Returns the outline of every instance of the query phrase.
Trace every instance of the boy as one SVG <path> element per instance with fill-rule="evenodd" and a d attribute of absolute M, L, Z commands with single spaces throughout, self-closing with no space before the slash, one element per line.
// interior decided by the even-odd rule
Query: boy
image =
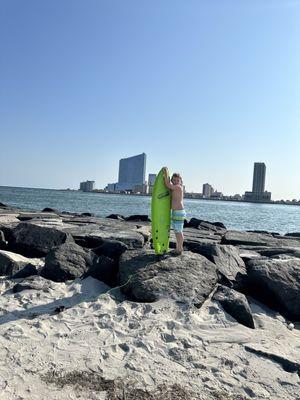
<path fill-rule="evenodd" d="M 170 180 L 167 167 L 163 167 L 164 175 L 164 180 L 165 186 L 171 190 L 171 196 L 172 200 L 171 205 L 171 213 L 172 227 L 174 230 L 177 242 L 176 249 L 177 254 L 182 254 L 183 250 L 183 239 L 184 241 L 183 230 L 184 221 L 186 214 L 183 204 L 183 194 L 182 179 L 179 173 L 175 173 L 172 175 L 171 182 Z"/>

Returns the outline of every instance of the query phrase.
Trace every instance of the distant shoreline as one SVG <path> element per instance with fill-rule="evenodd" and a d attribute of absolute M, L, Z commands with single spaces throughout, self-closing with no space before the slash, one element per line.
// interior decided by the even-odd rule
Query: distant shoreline
<path fill-rule="evenodd" d="M 189 195 L 184 196 L 184 199 L 195 200 L 211 201 L 220 202 L 246 203 L 253 204 L 260 204 L 281 205 L 296 206 L 300 206 L 300 202 L 295 203 L 291 202 L 271 201 L 254 201 L 240 200 L 221 198 L 223 199 L 209 198 L 203 198 L 193 197 Z M 98 191 L 84 192 L 77 189 L 59 189 L 41 188 L 19 187 L 12 186 L 0 185 L 0 187 L 11 188 L 25 189 L 46 190 L 50 190 L 64 192 L 70 192 L 91 193 L 95 194 L 116 195 L 132 196 L 141 197 L 151 197 L 151 194 L 147 194 L 125 193 L 120 193 L 110 192 Z"/>

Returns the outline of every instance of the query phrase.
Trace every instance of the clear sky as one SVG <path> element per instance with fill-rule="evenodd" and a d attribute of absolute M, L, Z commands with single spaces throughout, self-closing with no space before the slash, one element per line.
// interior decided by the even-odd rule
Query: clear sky
<path fill-rule="evenodd" d="M 300 198 L 300 1 L 296 0 L 75 0 L 0 0 L 0 185 L 54 188 L 78 188 L 80 180 L 95 179 L 98 189 L 118 179 L 118 159 L 145 152 L 147 156 L 147 173 L 156 173 L 163 165 L 182 173 L 188 191 L 201 191 L 203 183 L 208 182 L 225 194 L 233 194 L 251 190 L 254 161 L 264 161 L 267 166 L 267 189 L 273 192 L 273 198 Z"/>

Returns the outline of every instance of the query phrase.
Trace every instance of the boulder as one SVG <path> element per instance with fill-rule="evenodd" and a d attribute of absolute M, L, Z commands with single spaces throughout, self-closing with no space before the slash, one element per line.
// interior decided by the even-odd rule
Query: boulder
<path fill-rule="evenodd" d="M 57 229 L 53 228 L 44 227 L 24 222 L 26 223 L 20 223 L 17 227 L 12 230 L 12 235 L 11 240 L 9 243 L 9 249 L 11 250 L 29 257 L 42 257 L 46 255 L 50 250 L 56 246 L 69 242 L 73 242 L 72 236 Z"/>
<path fill-rule="evenodd" d="M 47 207 L 43 209 L 42 212 L 53 213 L 59 214 L 59 211 L 55 209 Z"/>
<path fill-rule="evenodd" d="M 110 219 L 114 219 L 124 221 L 125 219 L 125 217 L 119 214 L 111 214 L 106 217 L 106 218 Z"/>
<path fill-rule="evenodd" d="M 118 261 L 122 253 L 123 253 L 129 248 L 122 242 L 117 240 L 109 239 L 101 239 L 101 244 L 97 247 L 93 249 L 93 252 L 99 256 L 105 256 L 115 260 Z"/>
<path fill-rule="evenodd" d="M 247 299 L 245 295 L 223 285 L 219 285 L 217 290 L 213 296 L 213 300 L 219 301 L 225 311 L 229 314 L 240 323 L 254 330 L 255 326 L 250 306 Z"/>
<path fill-rule="evenodd" d="M 151 221 L 148 216 L 149 215 L 132 215 L 130 216 L 125 218 L 126 221 L 143 222 L 141 221 L 147 222 L 151 222 Z"/>
<path fill-rule="evenodd" d="M 62 228 L 64 232 L 71 234 L 76 242 L 85 247 L 91 248 L 100 246 L 103 240 L 116 240 L 121 242 L 126 245 L 129 249 L 142 248 L 145 242 L 144 236 L 138 232 L 136 226 L 128 223 L 110 220 L 106 220 L 106 222 L 102 220 L 97 223 L 91 223 L 72 227 Z"/>
<path fill-rule="evenodd" d="M 96 257 L 93 264 L 89 269 L 85 275 L 86 276 L 90 276 L 103 282 L 110 286 L 115 286 L 117 282 L 118 268 L 118 263 L 112 259 L 107 257 L 103 255 L 99 255 L 101 256 Z"/>
<path fill-rule="evenodd" d="M 278 236 L 274 237 L 271 233 L 257 233 L 251 232 L 231 231 L 227 231 L 225 235 L 223 236 L 222 240 L 222 244 L 229 244 L 237 246 L 257 246 L 278 247 L 276 248 L 283 247 L 300 248 L 300 241 L 296 239 L 292 239 L 286 236 Z"/>
<path fill-rule="evenodd" d="M 80 277 L 88 271 L 93 264 L 95 256 L 91 251 L 88 251 L 73 242 L 67 242 L 51 250 L 47 255 L 45 259 L 45 265 L 41 272 L 42 277 L 58 282 L 63 282 Z"/>
<path fill-rule="evenodd" d="M 0 208 L 4 208 L 4 209 L 8 208 L 8 206 L 0 202 Z"/>
<path fill-rule="evenodd" d="M 293 232 L 285 234 L 285 236 L 290 237 L 300 238 L 300 232 Z"/>
<path fill-rule="evenodd" d="M 127 251 L 120 257 L 119 274 L 119 282 L 122 292 L 134 301 L 147 302 L 153 302 L 161 298 L 169 298 L 181 302 L 194 305 L 200 307 L 215 287 L 218 279 L 216 266 L 206 258 L 198 254 L 190 252 L 185 252 L 179 256 L 168 254 L 162 257 L 155 255 L 154 251 L 150 250 L 135 250 L 133 251 Z"/>
<path fill-rule="evenodd" d="M 239 254 L 239 250 L 233 246 L 228 245 L 212 244 L 199 244 L 198 242 L 197 246 L 191 247 L 190 246 L 190 250 L 204 256 L 209 260 L 215 264 L 219 273 L 225 280 L 228 284 L 228 281 L 235 285 L 241 285 L 243 280 L 247 273 L 245 264 Z"/>
<path fill-rule="evenodd" d="M 43 261 L 39 259 L 30 259 L 18 254 L 13 253 L 8 251 L 0 250 L 0 275 L 5 276 L 12 276 L 21 271 L 26 267 L 32 270 L 34 269 L 36 272 L 36 267 L 42 264 Z"/>
<path fill-rule="evenodd" d="M 24 268 L 20 270 L 11 277 L 12 279 L 16 279 L 25 278 L 36 275 L 38 274 L 38 270 L 37 270 L 36 266 L 35 266 L 31 264 L 27 264 Z"/>
<path fill-rule="evenodd" d="M 81 213 L 81 216 L 88 217 L 93 217 L 94 215 L 94 214 L 89 212 L 88 212 Z"/>
<path fill-rule="evenodd" d="M 252 294 L 252 296 L 265 303 L 270 307 L 281 312 L 283 314 L 292 319 L 300 319 L 300 259 L 292 257 L 291 258 L 279 259 L 258 259 L 247 262 L 247 291 Z"/>
<path fill-rule="evenodd" d="M 49 292 L 49 290 L 53 287 L 51 282 L 47 280 L 40 276 L 32 276 L 27 278 L 13 286 L 12 290 L 15 294 L 24 290 L 37 290 L 45 292 Z"/>
<path fill-rule="evenodd" d="M 221 231 L 226 231 L 226 228 L 224 224 L 220 222 L 215 222 L 213 223 L 199 219 L 195 218 L 191 218 L 190 221 L 185 224 L 186 227 L 189 227 L 198 229 L 216 231 L 214 232 Z"/>
<path fill-rule="evenodd" d="M 7 247 L 8 242 L 5 240 L 5 236 L 3 231 L 0 230 L 0 249 L 6 249 Z"/>

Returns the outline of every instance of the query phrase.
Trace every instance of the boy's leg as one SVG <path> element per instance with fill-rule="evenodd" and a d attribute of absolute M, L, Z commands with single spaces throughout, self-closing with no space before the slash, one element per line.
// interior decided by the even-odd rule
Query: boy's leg
<path fill-rule="evenodd" d="M 184 242 L 183 232 L 175 232 L 176 240 L 177 241 L 176 248 L 177 252 L 181 253 L 183 250 L 183 240 Z"/>

